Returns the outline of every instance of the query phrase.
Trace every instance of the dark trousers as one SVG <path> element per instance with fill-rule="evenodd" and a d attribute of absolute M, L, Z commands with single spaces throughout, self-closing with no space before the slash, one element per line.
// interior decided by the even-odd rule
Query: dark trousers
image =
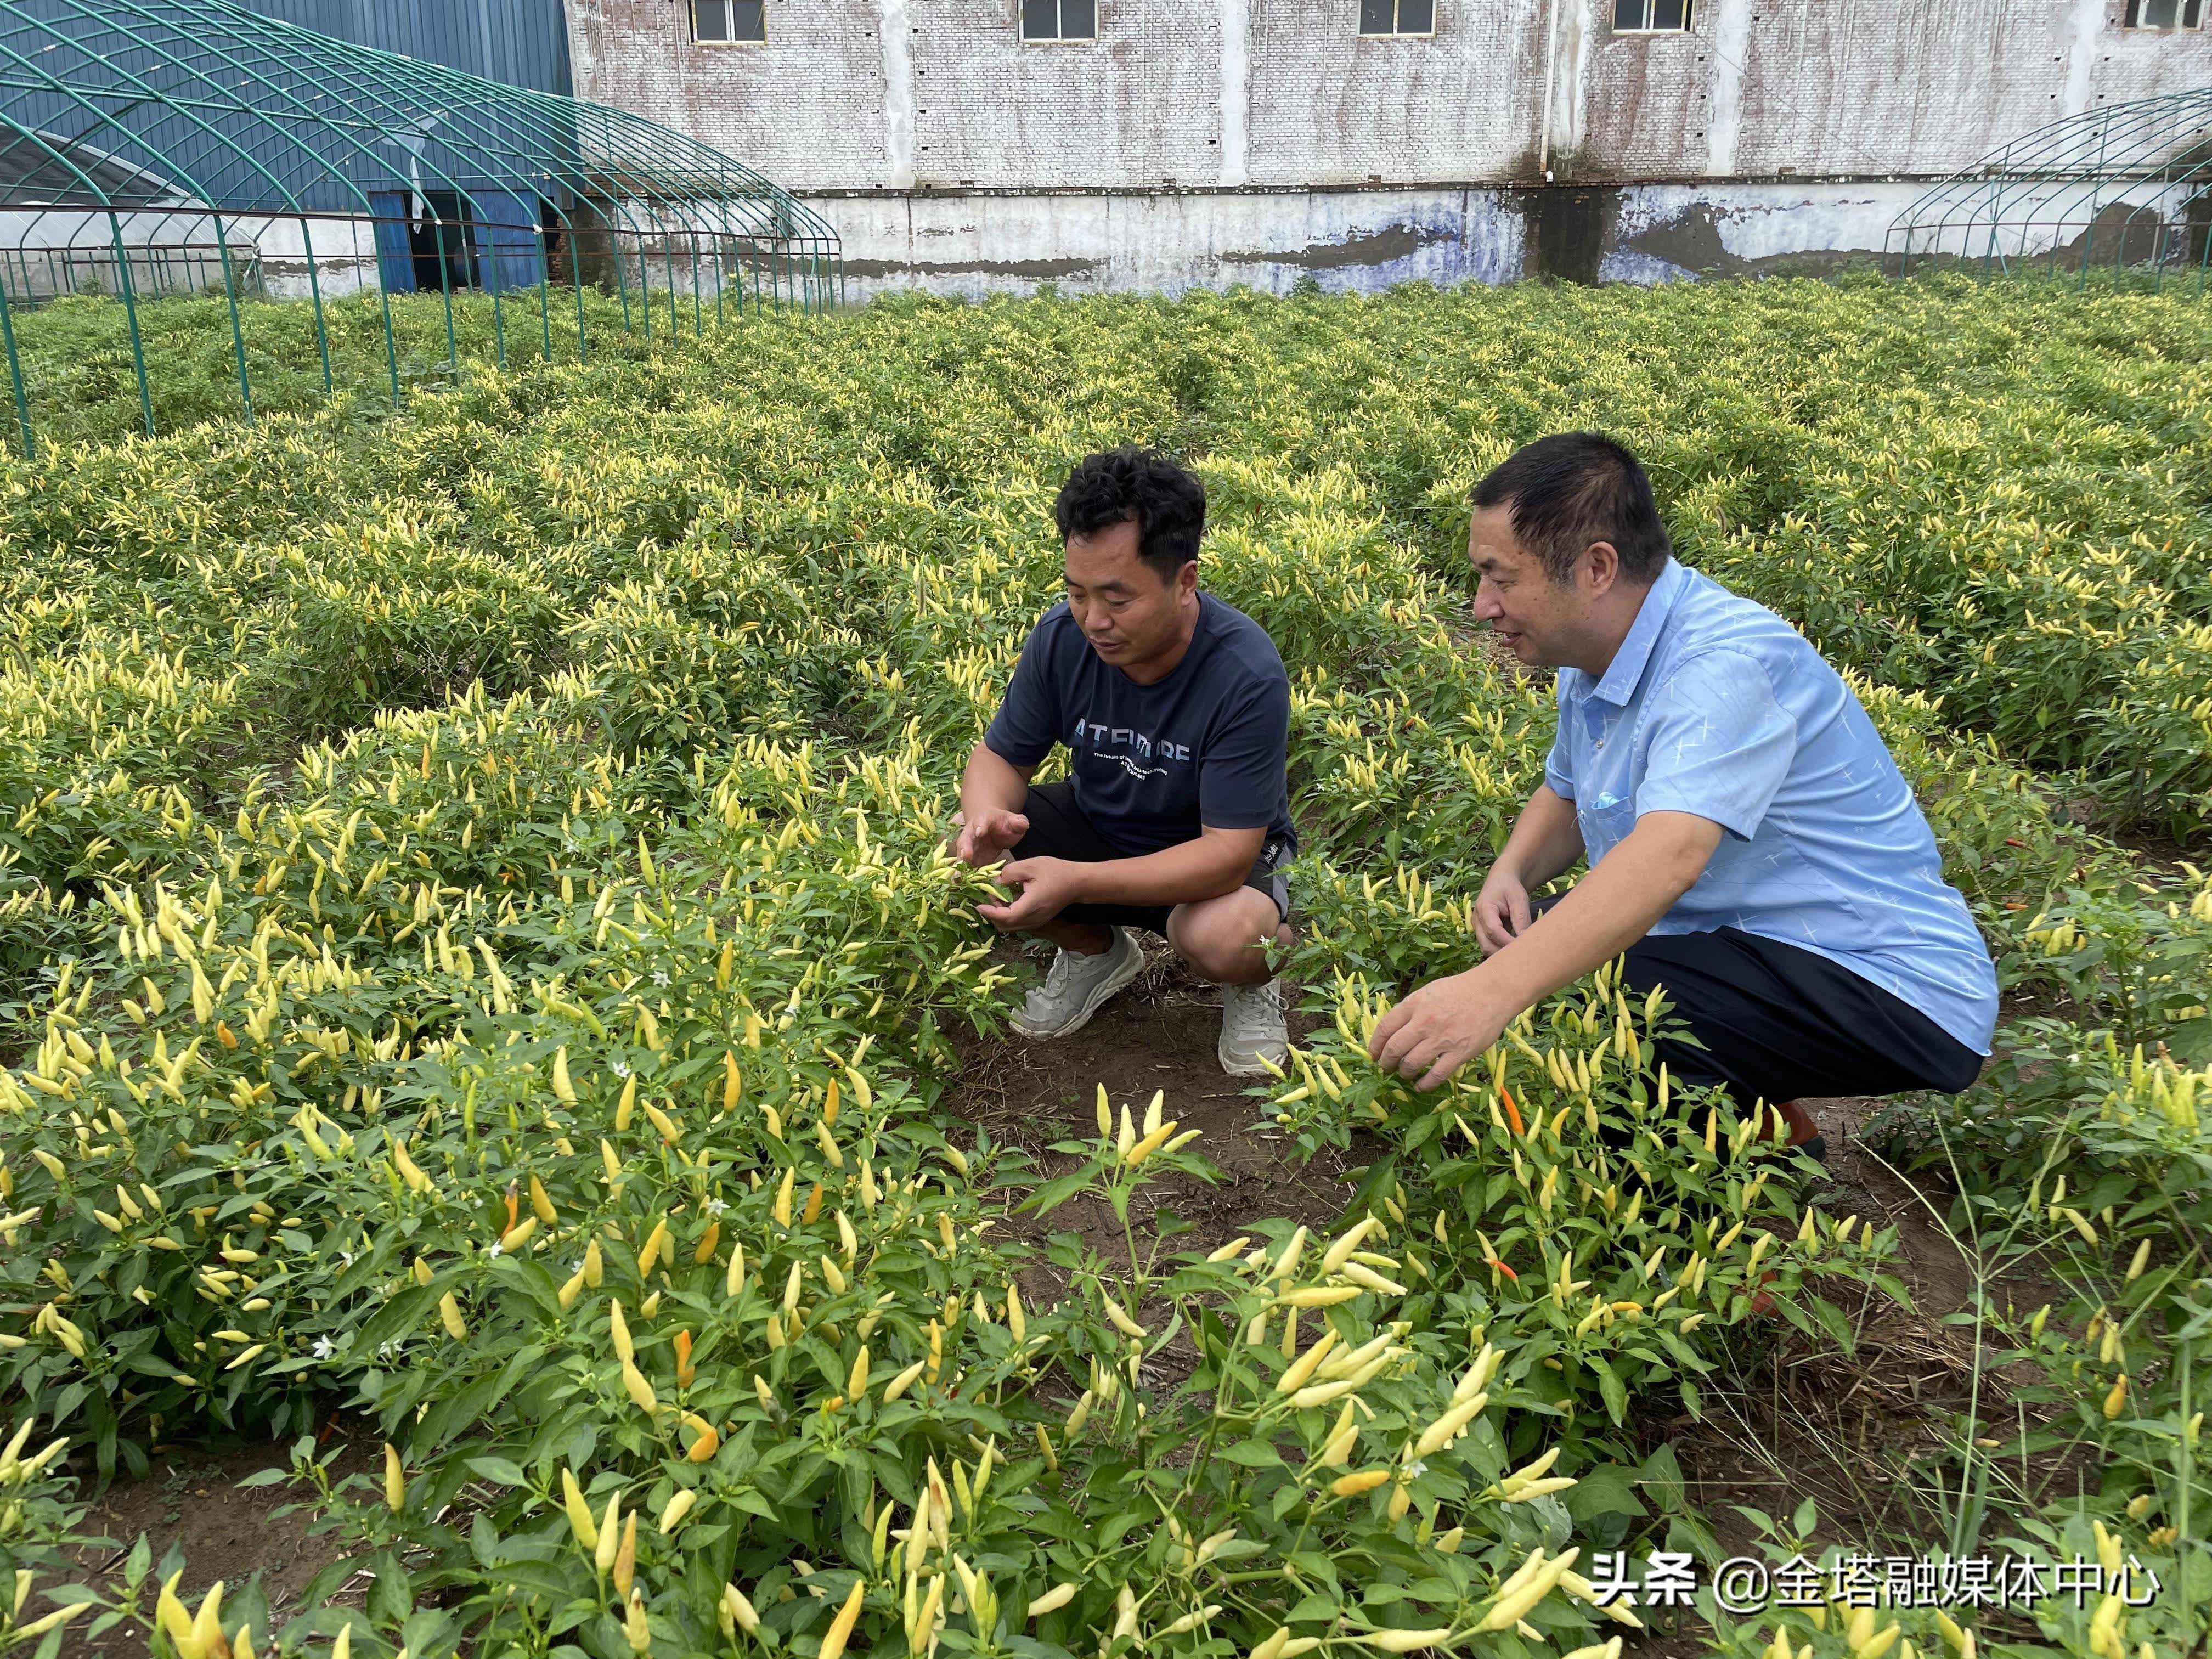
<path fill-rule="evenodd" d="M 1639 996 L 1662 985 L 1672 1019 L 1685 1025 L 1694 1043 L 1668 1037 L 1657 1042 L 1657 1057 L 1679 1083 L 1725 1087 L 1741 1107 L 1809 1097 L 1874 1097 L 1926 1090 L 1956 1094 L 1978 1077 L 1984 1058 L 1904 1000 L 1818 953 L 1729 927 L 1709 932 L 1647 936 L 1625 953 L 1624 981 Z"/>
<path fill-rule="evenodd" d="M 1816 952 L 1729 926 L 1705 933 L 1646 933 L 1621 957 L 1621 978 L 1637 995 L 1649 995 L 1656 983 L 1666 987 L 1667 1019 L 1686 1027 L 1695 1042 L 1664 1036 L 1656 1046 L 1674 1082 L 1724 1088 L 1742 1109 L 1762 1102 L 1915 1093 L 1923 1088 L 1954 1096 L 1982 1075 L 1982 1057 L 1908 1002 Z M 1532 907 L 1539 916 L 1565 896 L 1554 893 Z"/>

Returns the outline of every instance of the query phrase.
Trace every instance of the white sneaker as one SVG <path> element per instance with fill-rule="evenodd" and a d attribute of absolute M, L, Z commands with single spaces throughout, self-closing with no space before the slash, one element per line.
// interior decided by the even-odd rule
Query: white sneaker
<path fill-rule="evenodd" d="M 1261 986 L 1224 986 L 1222 1026 L 1216 1052 L 1224 1072 L 1236 1076 L 1267 1075 L 1269 1064 L 1279 1068 L 1287 1063 L 1288 1039 L 1279 980 L 1273 979 Z"/>
<path fill-rule="evenodd" d="M 1114 994 L 1139 975 L 1145 966 L 1142 949 L 1128 929 L 1113 928 L 1113 941 L 1107 951 L 1095 956 L 1077 955 L 1064 949 L 1057 951 L 1044 984 L 1029 991 L 1023 1008 L 1010 1022 L 1015 1031 L 1032 1039 L 1058 1038 L 1079 1030 Z"/>

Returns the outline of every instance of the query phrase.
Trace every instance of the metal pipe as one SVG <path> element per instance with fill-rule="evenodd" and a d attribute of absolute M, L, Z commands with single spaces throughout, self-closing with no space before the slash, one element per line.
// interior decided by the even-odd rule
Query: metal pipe
<path fill-rule="evenodd" d="M 1546 0 L 1547 29 L 1543 102 L 1540 114 L 1539 167 L 1544 183 L 1551 183 L 1552 174 L 1549 161 L 1555 79 L 1559 8 L 1565 0 Z"/>

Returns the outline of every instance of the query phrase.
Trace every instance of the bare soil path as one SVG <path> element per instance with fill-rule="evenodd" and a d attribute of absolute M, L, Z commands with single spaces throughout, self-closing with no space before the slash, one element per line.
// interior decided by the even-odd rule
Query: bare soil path
<path fill-rule="evenodd" d="M 1279 1217 L 1319 1227 L 1335 1218 L 1352 1195 L 1352 1172 L 1366 1158 L 1328 1157 L 1301 1164 L 1293 1144 L 1261 1126 L 1253 1079 L 1228 1076 L 1215 1053 L 1220 1018 L 1220 991 L 1191 978 L 1157 940 L 1150 942 L 1146 972 L 1073 1035 L 1048 1043 L 1014 1038 L 974 1045 L 964 1055 L 963 1078 L 947 1105 L 952 1114 L 1035 1158 L 1049 1173 L 1073 1164 L 1048 1150 L 1054 1141 L 1096 1138 L 1096 1092 L 1103 1084 L 1117 1115 L 1125 1103 L 1140 1115 L 1156 1091 L 1164 1094 L 1164 1116 L 1202 1133 L 1194 1147 L 1219 1169 L 1221 1181 L 1211 1185 L 1176 1176 L 1152 1183 L 1132 1215 L 1141 1235 L 1164 1216 L 1190 1226 L 1175 1248 L 1211 1249 L 1260 1219 Z M 1048 1216 L 1041 1231 L 1074 1231 L 1110 1255 L 1127 1254 L 1117 1226 L 1103 1206 L 1078 1200 Z M 1291 1038 L 1300 1040 L 1310 1022 L 1292 1012 Z"/>
<path fill-rule="evenodd" d="M 87 1530 L 113 1540 L 113 1547 L 82 1553 L 78 1565 L 86 1580 L 119 1595 L 125 1563 L 134 1542 L 143 1534 L 157 1565 L 173 1545 L 185 1551 L 185 1567 L 179 1594 L 195 1607 L 209 1585 L 221 1580 L 233 1592 L 258 1573 L 276 1628 L 306 1609 L 298 1600 L 317 1573 L 334 1558 L 328 1540 L 310 1535 L 313 1515 L 303 1508 L 282 1516 L 274 1512 L 297 1501 L 297 1493 L 286 1485 L 242 1488 L 237 1483 L 264 1470 L 290 1468 L 289 1443 L 239 1445 L 217 1449 L 184 1445 L 156 1448 L 148 1475 L 112 1486 L 86 1519 Z M 64 1644 L 61 1659 L 143 1659 L 146 1646 L 130 1626 L 120 1626 L 94 1639 L 72 1626 Z M 349 1445 L 333 1468 L 334 1479 L 368 1468 L 377 1448 L 364 1443 Z M 142 1602 L 142 1612 L 152 1613 L 150 1590 Z M 256 1630 L 257 1646 L 266 1633 Z"/>

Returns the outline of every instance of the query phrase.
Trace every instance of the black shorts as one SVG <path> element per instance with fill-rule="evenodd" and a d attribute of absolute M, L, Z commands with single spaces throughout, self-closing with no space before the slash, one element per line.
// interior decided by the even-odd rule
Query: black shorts
<path fill-rule="evenodd" d="M 1008 855 L 1011 860 L 1049 857 L 1082 863 L 1109 861 L 1128 856 L 1109 843 L 1075 803 L 1073 784 L 1066 780 L 1030 787 L 1021 811 L 1030 824 L 1029 831 Z M 1098 925 L 1136 927 L 1165 938 L 1171 907 L 1086 903 L 1072 905 L 1060 913 L 1061 919 Z M 1291 854 L 1288 842 L 1270 836 L 1243 884 L 1269 896 L 1281 919 L 1288 919 L 1289 905 L 1286 872 Z"/>
<path fill-rule="evenodd" d="M 1624 982 L 1639 997 L 1663 985 L 1670 1018 L 1686 1026 L 1700 1047 L 1668 1038 L 1656 1042 L 1656 1058 L 1679 1083 L 1725 1087 L 1741 1107 L 1810 1098 L 1884 1096 L 1922 1090 L 1956 1094 L 1976 1081 L 1984 1060 L 1907 1002 L 1818 953 L 1732 928 L 1647 936 L 1625 952 Z"/>

